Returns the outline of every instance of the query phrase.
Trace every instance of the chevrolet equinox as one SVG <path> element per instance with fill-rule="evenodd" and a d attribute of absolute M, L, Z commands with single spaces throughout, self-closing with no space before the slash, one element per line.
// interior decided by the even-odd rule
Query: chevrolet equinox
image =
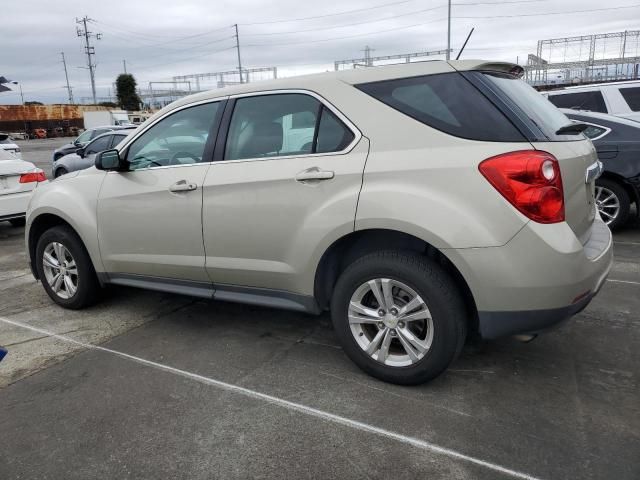
<path fill-rule="evenodd" d="M 589 303 L 605 280 L 612 262 L 612 236 L 594 206 L 594 183 L 602 168 L 591 143 L 565 115 L 520 79 L 522 68 L 513 64 L 467 60 L 423 62 L 337 72 L 240 85 L 185 97 L 162 109 L 113 149 L 98 153 L 94 167 L 66 175 L 35 191 L 27 213 L 26 243 L 32 270 L 54 302 L 75 310 L 95 302 L 102 286 L 112 284 L 316 313 L 330 310 L 337 335 L 347 355 L 363 370 L 380 379 L 401 384 L 416 384 L 437 377 L 457 357 L 468 334 L 489 339 L 516 334 L 535 334 L 573 316 Z"/>

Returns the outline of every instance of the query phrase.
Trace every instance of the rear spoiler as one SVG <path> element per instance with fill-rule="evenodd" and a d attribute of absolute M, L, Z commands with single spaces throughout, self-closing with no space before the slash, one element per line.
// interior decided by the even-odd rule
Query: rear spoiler
<path fill-rule="evenodd" d="M 460 61 L 449 61 L 448 63 L 455 69 L 459 71 L 469 71 L 473 70 L 484 71 L 488 71 L 511 74 L 519 78 L 523 76 L 525 71 L 524 68 L 517 64 L 509 62 L 489 62 L 477 60 L 464 60 Z"/>

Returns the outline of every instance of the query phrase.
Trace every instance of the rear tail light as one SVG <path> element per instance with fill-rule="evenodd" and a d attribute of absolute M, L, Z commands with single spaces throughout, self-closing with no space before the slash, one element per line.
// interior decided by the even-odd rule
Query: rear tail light
<path fill-rule="evenodd" d="M 25 173 L 20 176 L 19 183 L 24 184 L 22 183 L 42 182 L 46 181 L 46 177 L 44 171 L 40 169 L 38 169 L 31 172 Z"/>
<path fill-rule="evenodd" d="M 557 223 L 565 220 L 565 214 L 563 188 L 561 174 L 558 161 L 554 156 L 546 152 L 527 150 L 507 153 L 492 157 L 480 163 L 479 169 L 482 174 L 513 206 L 530 219 L 540 223 Z"/>

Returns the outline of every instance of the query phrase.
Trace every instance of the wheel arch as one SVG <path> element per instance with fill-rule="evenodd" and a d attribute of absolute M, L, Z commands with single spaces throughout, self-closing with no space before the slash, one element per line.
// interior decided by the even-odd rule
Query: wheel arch
<path fill-rule="evenodd" d="M 618 174 L 608 171 L 604 171 L 599 178 L 600 179 L 613 181 L 620 185 L 628 194 L 631 202 L 636 204 L 636 206 L 640 205 L 640 196 L 638 192 L 629 183 L 624 177 Z"/>
<path fill-rule="evenodd" d="M 87 245 L 77 229 L 71 223 L 61 216 L 54 213 L 41 213 L 30 222 L 27 237 L 27 246 L 29 258 L 29 262 L 32 273 L 36 279 L 40 279 L 35 264 L 35 253 L 38 241 L 42 234 L 51 228 L 58 226 L 65 226 L 72 230 L 78 237 L 87 250 Z M 96 266 L 92 257 L 92 263 L 94 263 L 94 270 Z"/>
<path fill-rule="evenodd" d="M 443 252 L 424 240 L 413 235 L 396 230 L 382 229 L 367 229 L 352 232 L 334 241 L 324 253 L 321 258 L 316 269 L 314 284 L 314 295 L 320 308 L 324 310 L 328 309 L 335 284 L 340 274 L 347 266 L 360 257 L 373 252 L 383 250 L 398 250 L 409 251 L 429 257 L 438 263 L 453 279 L 463 297 L 467 311 L 468 325 L 470 331 L 476 332 L 478 323 L 477 309 L 475 300 L 467 282 L 459 270 L 454 264 Z"/>

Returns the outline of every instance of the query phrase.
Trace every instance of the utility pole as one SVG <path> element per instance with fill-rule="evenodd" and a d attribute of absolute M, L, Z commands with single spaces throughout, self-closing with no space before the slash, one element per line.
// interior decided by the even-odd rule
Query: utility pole
<path fill-rule="evenodd" d="M 123 59 L 123 65 L 124 73 L 127 74 L 126 60 Z"/>
<path fill-rule="evenodd" d="M 237 52 L 238 68 L 240 80 L 240 83 L 244 83 L 242 72 L 241 57 L 240 49 L 240 45 L 238 31 L 238 25 L 234 23 L 235 30 L 236 46 Z"/>
<path fill-rule="evenodd" d="M 95 36 L 96 40 L 101 40 L 101 33 L 94 34 L 87 29 L 87 22 L 92 20 L 86 15 L 80 19 L 76 19 L 76 24 L 82 24 L 83 28 L 77 27 L 77 37 L 84 37 L 85 43 L 85 52 L 87 56 L 87 64 L 89 69 L 91 82 L 93 102 L 95 104 L 97 103 L 96 99 L 95 76 L 95 68 L 96 66 L 91 57 L 95 55 L 95 48 L 90 45 L 90 38 Z"/>
<path fill-rule="evenodd" d="M 450 60 L 451 42 L 451 0 L 448 0 L 448 17 L 447 38 L 447 45 L 446 60 Z"/>
<path fill-rule="evenodd" d="M 63 65 L 64 67 L 66 82 L 66 86 L 68 93 L 68 97 L 69 103 L 73 105 L 74 103 L 73 95 L 72 93 L 72 89 L 69 83 L 69 81 L 65 57 L 64 52 L 61 52 L 62 60 Z"/>

